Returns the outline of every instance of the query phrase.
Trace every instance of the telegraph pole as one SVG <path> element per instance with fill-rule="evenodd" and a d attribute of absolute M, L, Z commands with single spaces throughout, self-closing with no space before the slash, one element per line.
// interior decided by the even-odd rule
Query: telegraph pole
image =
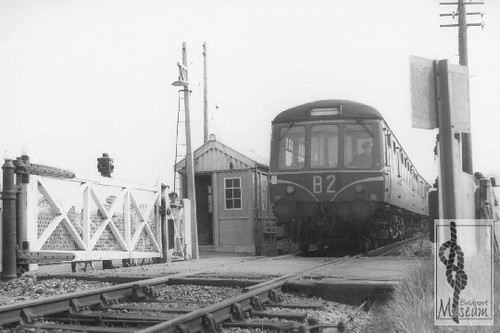
<path fill-rule="evenodd" d="M 207 83 L 207 44 L 205 41 L 203 44 L 203 48 L 204 70 L 204 95 L 203 93 L 204 99 L 204 143 L 208 141 L 209 130 L 208 125 L 208 104 Z"/>
<path fill-rule="evenodd" d="M 189 83 L 188 79 L 187 52 L 186 43 L 182 42 L 182 64 L 178 63 L 179 71 L 179 80 L 171 84 L 175 86 L 182 86 L 184 95 L 185 126 L 186 142 L 186 155 L 185 159 L 186 163 L 187 192 L 187 196 L 191 204 L 191 230 L 192 252 L 193 259 L 199 259 L 198 238 L 197 228 L 196 205 L 195 181 L 193 156 L 191 142 L 190 113 L 189 104 L 190 91 L 188 87 Z"/>
<path fill-rule="evenodd" d="M 185 118 L 186 146 L 186 170 L 187 178 L 188 198 L 191 202 L 192 232 L 192 244 L 193 252 L 192 254 L 194 259 L 199 259 L 197 224 L 196 206 L 195 180 L 193 155 L 191 143 L 190 113 L 189 104 L 190 91 L 187 85 L 184 86 Z M 182 48 L 182 63 L 186 70 L 186 80 L 188 83 L 187 56 L 187 50 L 186 43 L 183 41 Z"/>
<path fill-rule="evenodd" d="M 474 1 L 464 2 L 464 0 L 458 0 L 458 2 L 444 2 L 439 4 L 444 5 L 457 5 L 457 11 L 452 13 L 442 14 L 439 16 L 444 17 L 452 17 L 453 19 L 458 15 L 458 24 L 444 24 L 439 26 L 444 27 L 458 27 L 458 40 L 459 62 L 460 65 L 468 67 L 467 29 L 468 26 L 479 26 L 484 27 L 484 22 L 478 23 L 467 23 L 467 15 L 471 16 L 474 15 L 481 15 L 481 19 L 485 13 L 479 12 L 473 12 L 467 13 L 466 5 L 484 5 L 484 1 Z M 471 133 L 461 133 L 462 141 L 462 171 L 472 175 L 473 173 L 472 154 Z"/>
<path fill-rule="evenodd" d="M 464 4 L 464 0 L 459 0 L 458 3 L 458 36 L 459 58 L 459 64 L 463 66 L 468 66 L 468 59 L 467 36 L 467 18 L 466 7 Z"/>

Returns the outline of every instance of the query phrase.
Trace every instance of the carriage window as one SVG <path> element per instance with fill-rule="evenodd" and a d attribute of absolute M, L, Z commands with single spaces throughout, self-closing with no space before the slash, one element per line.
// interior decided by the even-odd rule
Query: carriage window
<path fill-rule="evenodd" d="M 338 164 L 338 125 L 317 125 L 312 127 L 311 132 L 311 168 L 337 168 Z"/>
<path fill-rule="evenodd" d="M 299 127 L 291 127 L 294 125 L 292 123 L 290 127 L 282 128 L 280 132 L 279 163 L 279 168 L 283 170 L 290 169 L 300 169 L 304 167 L 305 159 L 305 128 L 301 126 Z"/>
<path fill-rule="evenodd" d="M 346 167 L 352 169 L 363 169 L 372 168 L 373 162 L 372 152 L 373 146 L 373 134 L 372 126 L 368 124 L 361 124 L 357 125 L 353 124 L 344 126 L 344 133 L 345 137 L 344 144 L 344 162 Z"/>

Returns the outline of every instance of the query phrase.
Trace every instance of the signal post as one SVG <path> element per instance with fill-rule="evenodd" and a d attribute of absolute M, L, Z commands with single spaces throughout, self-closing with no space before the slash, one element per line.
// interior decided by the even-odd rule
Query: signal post
<path fill-rule="evenodd" d="M 411 56 L 410 61 L 411 75 L 412 127 L 430 129 L 439 128 L 438 152 L 439 160 L 438 194 L 439 198 L 439 219 L 475 219 L 475 189 L 473 175 L 462 168 L 463 160 L 466 156 L 462 154 L 463 146 L 469 144 L 463 140 L 463 133 L 471 133 L 468 70 L 466 66 L 452 64 L 447 60 L 434 60 Z M 471 231 L 459 237 L 471 246 L 475 246 L 476 238 L 475 233 L 472 228 Z"/>

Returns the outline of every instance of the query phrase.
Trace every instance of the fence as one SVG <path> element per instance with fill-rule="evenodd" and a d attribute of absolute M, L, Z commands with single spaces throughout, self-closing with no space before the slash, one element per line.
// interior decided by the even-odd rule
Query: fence
<path fill-rule="evenodd" d="M 20 238 L 23 251 L 33 252 L 46 251 L 68 252 L 74 254 L 76 261 L 161 257 L 161 241 L 159 208 L 160 188 L 134 188 L 116 184 L 77 179 L 57 179 L 33 176 L 29 184 L 22 185 L 21 202 L 25 202 L 26 219 L 20 219 Z"/>
<path fill-rule="evenodd" d="M 16 236 L 18 265 L 20 258 L 23 263 L 31 263 L 65 261 L 87 261 L 120 259 L 161 258 L 165 241 L 162 237 L 162 219 L 160 214 L 161 196 L 161 189 L 159 185 L 150 188 L 127 184 L 106 178 L 98 180 L 54 178 L 42 176 L 30 176 L 29 183 L 17 184 L 17 201 Z M 173 238 L 175 242 L 165 253 L 167 257 L 162 261 L 170 261 L 173 255 L 177 260 L 191 259 L 190 242 L 190 218 L 184 214 L 185 210 L 182 204 L 167 210 L 170 214 L 165 218 L 175 225 Z M 189 207 L 187 199 L 184 204 Z M 36 269 L 36 265 L 29 268 Z"/>

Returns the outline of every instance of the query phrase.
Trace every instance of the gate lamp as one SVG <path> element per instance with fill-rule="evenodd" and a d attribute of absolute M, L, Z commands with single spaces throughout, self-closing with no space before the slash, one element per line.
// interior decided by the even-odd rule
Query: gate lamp
<path fill-rule="evenodd" d="M 177 80 L 172 83 L 172 86 L 178 86 L 187 87 L 189 83 L 187 81 L 181 80 Z"/>

